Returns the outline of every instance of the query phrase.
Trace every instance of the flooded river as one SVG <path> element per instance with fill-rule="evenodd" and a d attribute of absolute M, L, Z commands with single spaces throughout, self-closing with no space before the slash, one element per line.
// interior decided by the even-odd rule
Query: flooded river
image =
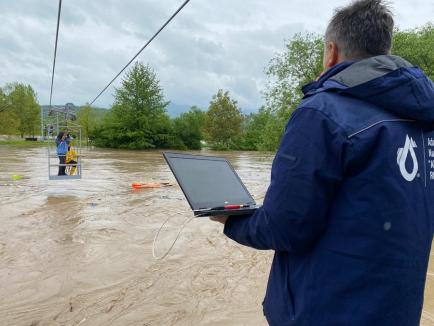
<path fill-rule="evenodd" d="M 261 306 L 273 252 L 258 251 L 240 246 L 221 235 L 222 226 L 205 218 L 194 219 L 187 224 L 173 250 L 165 260 L 159 261 L 152 258 L 152 243 L 155 234 L 168 215 L 172 217 L 157 244 L 157 254 L 162 254 L 169 247 L 179 228 L 191 215 L 187 202 L 159 152 L 142 152 L 99 150 L 84 151 L 83 180 L 48 181 L 46 148 L 28 149 L 0 146 L 0 325 L 140 325 L 144 326 L 165 325 L 266 325 Z M 256 200 L 261 203 L 266 190 L 273 156 L 268 154 L 236 152 L 232 153 L 217 153 L 228 157 Z M 432 254 L 429 274 L 427 278 L 425 306 L 422 325 L 434 325 L 434 259 Z M 172 187 L 134 191 L 130 188 L 132 182 L 171 182 Z M 13 174 L 23 176 L 22 180 L 11 182 Z"/>

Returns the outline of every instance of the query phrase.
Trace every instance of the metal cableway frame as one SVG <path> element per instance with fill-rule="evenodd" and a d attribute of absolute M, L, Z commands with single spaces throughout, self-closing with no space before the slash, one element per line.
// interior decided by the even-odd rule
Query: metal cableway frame
<path fill-rule="evenodd" d="M 81 179 L 82 175 L 82 147 L 81 126 L 68 121 L 68 125 L 57 125 L 57 130 L 65 130 L 69 133 L 75 138 L 72 140 L 77 142 L 74 147 L 76 148 L 77 154 L 77 164 L 59 164 L 59 157 L 57 154 L 57 147 L 55 142 L 57 134 L 51 136 L 47 134 L 47 139 L 48 172 L 49 180 L 68 180 Z M 73 167 L 74 166 L 76 167 L 76 171 L 74 175 L 64 175 L 58 176 L 58 170 L 59 166 Z"/>

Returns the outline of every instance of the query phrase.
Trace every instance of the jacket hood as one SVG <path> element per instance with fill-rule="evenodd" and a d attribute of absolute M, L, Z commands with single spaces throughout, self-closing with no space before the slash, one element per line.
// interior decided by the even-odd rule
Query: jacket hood
<path fill-rule="evenodd" d="M 414 66 L 405 60 L 397 56 L 387 55 L 381 55 L 354 62 L 344 62 L 333 67 L 323 74 L 320 79 L 303 87 L 305 98 L 324 91 L 335 92 L 360 99 L 375 105 L 404 118 L 427 122 L 434 122 L 434 83 L 424 74 L 420 68 Z"/>

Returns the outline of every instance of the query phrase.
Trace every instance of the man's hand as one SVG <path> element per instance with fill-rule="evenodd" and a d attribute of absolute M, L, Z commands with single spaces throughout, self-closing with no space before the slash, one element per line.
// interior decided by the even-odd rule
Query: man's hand
<path fill-rule="evenodd" d="M 228 218 L 228 216 L 213 216 L 209 217 L 210 219 L 210 220 L 222 223 L 223 224 L 225 224 Z"/>

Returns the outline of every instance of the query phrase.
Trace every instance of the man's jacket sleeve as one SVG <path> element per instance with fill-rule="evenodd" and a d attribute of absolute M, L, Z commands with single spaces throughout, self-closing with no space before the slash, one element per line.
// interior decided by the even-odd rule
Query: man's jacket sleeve
<path fill-rule="evenodd" d="M 299 108 L 294 113 L 287 126 L 279 149 L 274 159 L 271 174 L 271 181 L 262 206 L 251 216 L 233 216 L 228 219 L 225 225 L 224 232 L 227 236 L 241 244 L 258 249 L 272 249 L 278 251 L 301 251 L 310 247 L 326 227 L 328 214 L 331 204 L 339 186 L 342 175 L 344 155 L 347 139 L 343 129 L 318 110 L 309 108 Z"/>

